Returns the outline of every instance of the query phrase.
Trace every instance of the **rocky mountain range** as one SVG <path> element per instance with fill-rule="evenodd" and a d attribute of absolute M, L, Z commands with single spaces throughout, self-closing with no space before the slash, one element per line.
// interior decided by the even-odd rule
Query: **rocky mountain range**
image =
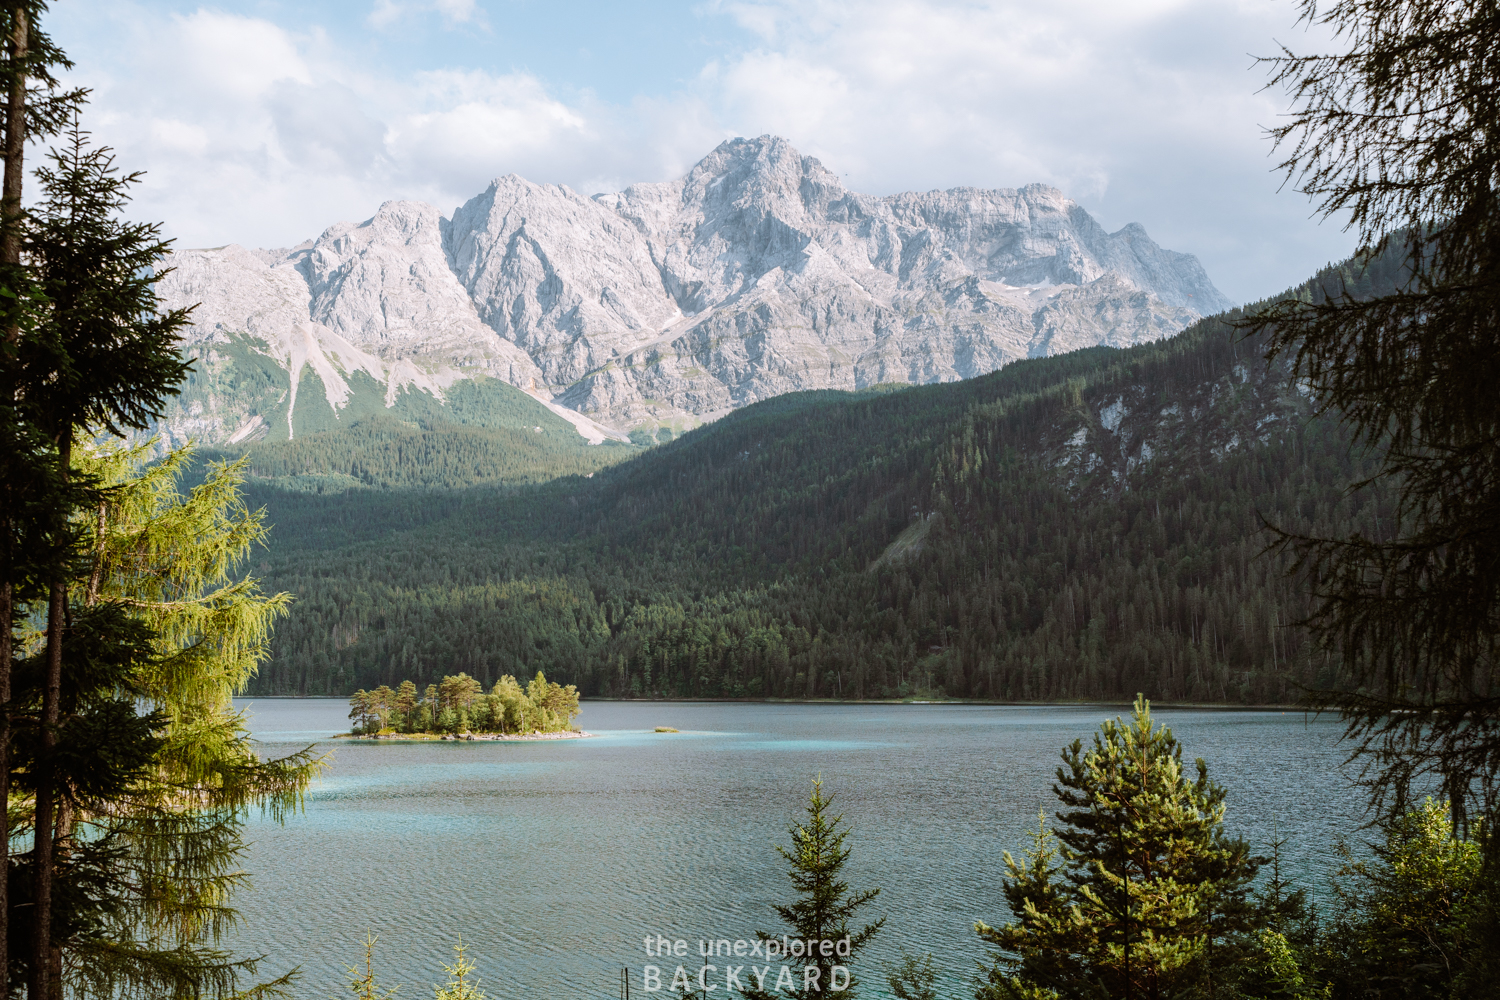
<path fill-rule="evenodd" d="M 948 381 L 984 374 L 1012 361 L 1098 345 L 1125 346 L 1173 334 L 1194 320 L 1230 306 L 1193 256 L 1159 248 L 1136 223 L 1109 234 L 1081 207 L 1047 185 L 995 190 L 967 188 L 879 197 L 851 192 L 830 172 L 777 137 L 726 140 L 679 180 L 590 197 L 506 175 L 447 217 L 423 202 L 387 202 L 366 223 L 339 223 L 291 250 L 253 250 L 235 246 L 175 252 L 157 289 L 169 306 L 197 305 L 183 346 L 199 369 L 158 428 L 166 442 L 234 443 L 296 434 L 314 409 L 322 426 L 362 395 L 394 407 L 407 392 L 439 399 L 459 380 L 491 378 L 520 388 L 593 441 L 624 437 L 626 430 L 691 427 L 752 402 L 795 390 Z"/>

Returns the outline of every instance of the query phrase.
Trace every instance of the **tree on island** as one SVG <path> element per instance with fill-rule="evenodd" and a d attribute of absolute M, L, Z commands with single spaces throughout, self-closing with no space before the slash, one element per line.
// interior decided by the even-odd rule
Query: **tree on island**
<path fill-rule="evenodd" d="M 458 674 L 444 677 L 438 686 L 440 705 L 442 710 L 452 712 L 463 726 L 466 722 L 475 700 L 482 692 L 482 686 L 480 682 L 463 671 Z"/>
<path fill-rule="evenodd" d="M 789 827 L 790 848 L 777 845 L 776 850 L 790 865 L 787 875 L 798 897 L 792 903 L 773 907 L 789 929 L 788 942 L 812 942 L 814 954 L 799 956 L 796 951 L 782 957 L 802 962 L 791 988 L 762 985 L 740 991 L 749 1000 L 809 1000 L 833 995 L 849 1000 L 856 995 L 857 980 L 849 969 L 853 959 L 884 925 L 884 917 L 855 931 L 849 921 L 880 894 L 879 887 L 852 893 L 841 873 L 852 851 L 844 844 L 850 832 L 840 814 L 831 814 L 832 794 L 824 795 L 821 777 L 814 779 L 804 821 Z M 760 931 L 758 938 L 770 942 L 777 936 Z M 833 969 L 842 968 L 837 979 Z"/>
<path fill-rule="evenodd" d="M 394 707 L 406 731 L 410 731 L 415 723 L 414 714 L 419 701 L 416 691 L 416 685 L 410 680 L 401 681 L 396 693 Z"/>
<path fill-rule="evenodd" d="M 574 685 L 563 686 L 549 681 L 540 670 L 524 689 L 511 675 L 503 675 L 486 695 L 479 681 L 465 673 L 444 677 L 439 684 L 427 686 L 424 698 L 417 700 L 415 683 L 404 680 L 395 692 L 384 684 L 372 691 L 358 690 L 350 699 L 350 716 L 356 733 L 375 734 L 383 732 L 426 733 L 494 732 L 504 734 L 561 732 L 570 728 L 572 721 L 580 712 L 578 691 Z"/>
<path fill-rule="evenodd" d="M 396 695 L 388 686 L 382 685 L 371 692 L 358 691 L 350 699 L 351 709 L 349 716 L 355 723 L 357 729 L 378 732 L 386 727 L 391 716 L 398 708 Z"/>
<path fill-rule="evenodd" d="M 977 923 L 977 934 L 996 947 L 995 963 L 979 993 L 981 1000 L 1063 998 L 1160 1000 L 1198 990 L 1211 993 L 1233 979 L 1233 970 L 1258 948 L 1255 936 L 1264 920 L 1249 895 L 1262 859 L 1251 857 L 1247 845 L 1224 834 L 1225 790 L 1209 781 L 1205 764 L 1198 760 L 1196 781 L 1184 774 L 1180 746 L 1166 726 L 1154 727 L 1148 703 L 1138 697 L 1129 723 L 1104 721 L 1087 752 L 1078 740 L 1065 750 L 1054 791 L 1066 809 L 1056 815 L 1062 826 L 1050 831 L 1042 820 L 1023 864 L 1006 852 L 1003 890 L 1014 920 L 997 928 Z"/>

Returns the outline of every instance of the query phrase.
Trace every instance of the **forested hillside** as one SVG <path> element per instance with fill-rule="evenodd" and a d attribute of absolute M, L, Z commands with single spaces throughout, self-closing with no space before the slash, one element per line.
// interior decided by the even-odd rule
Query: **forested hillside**
<path fill-rule="evenodd" d="M 1261 553 L 1271 539 L 1262 519 L 1292 531 L 1342 530 L 1391 515 L 1379 490 L 1347 498 L 1342 487 L 1365 471 L 1334 420 L 1310 418 L 1311 405 L 1237 328 L 1237 312 L 1203 321 L 1171 340 L 1125 350 L 1101 348 L 1021 363 L 966 382 L 885 392 L 796 394 L 760 403 L 588 479 L 572 476 L 535 486 L 305 495 L 253 484 L 277 528 L 259 571 L 267 584 L 298 596 L 257 684 L 259 693 L 335 693 L 464 671 L 488 684 L 502 674 L 529 675 L 540 669 L 590 695 L 729 697 L 877 697 L 931 693 L 1001 699 L 1118 698 L 1141 691 L 1156 699 L 1264 703 L 1294 698 L 1298 685 L 1328 682 L 1327 665 L 1290 625 L 1305 609 L 1280 557 Z M 1358 275 L 1331 270 L 1319 280 L 1390 284 L 1380 269 Z"/>

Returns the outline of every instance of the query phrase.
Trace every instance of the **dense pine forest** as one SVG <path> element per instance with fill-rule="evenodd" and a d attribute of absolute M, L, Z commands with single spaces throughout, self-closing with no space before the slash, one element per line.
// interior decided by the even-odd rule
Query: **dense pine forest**
<path fill-rule="evenodd" d="M 862 698 L 936 696 L 1018 700 L 1148 697 L 1181 701 L 1276 703 L 1336 678 L 1294 624 L 1307 608 L 1267 525 L 1292 533 L 1342 531 L 1391 518 L 1390 499 L 1377 488 L 1346 496 L 1344 486 L 1367 471 L 1335 419 L 1323 417 L 1232 313 L 1203 321 L 1170 340 L 1125 350 L 1099 348 L 1014 364 L 983 378 L 926 387 L 794 394 L 758 404 L 587 478 L 438 490 L 416 486 L 455 482 L 467 460 L 480 480 L 507 461 L 434 424 L 431 449 L 384 457 L 372 481 L 393 488 L 318 494 L 285 489 L 285 481 L 251 479 L 250 495 L 276 526 L 257 571 L 267 587 L 291 591 L 297 600 L 256 683 L 258 693 L 336 694 L 465 671 L 483 683 L 543 671 L 589 696 Z M 278 447 L 309 455 L 376 456 L 383 429 L 358 426 L 340 438 L 312 435 Z M 1347 281 L 1364 292 L 1396 280 L 1380 264 L 1360 272 L 1330 268 L 1317 281 Z M 446 449 L 462 461 L 410 461 Z M 293 471 L 256 456 L 276 476 Z"/>

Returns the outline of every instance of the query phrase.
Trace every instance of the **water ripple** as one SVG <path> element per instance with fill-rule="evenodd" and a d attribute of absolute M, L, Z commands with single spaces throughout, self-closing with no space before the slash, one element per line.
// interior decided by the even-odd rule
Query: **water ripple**
<path fill-rule="evenodd" d="M 769 906 L 786 898 L 784 869 L 775 851 L 820 773 L 853 830 L 849 883 L 883 888 L 873 912 L 890 916 L 872 964 L 891 962 L 902 949 L 932 953 L 953 995 L 962 992 L 983 952 L 971 925 L 1007 918 L 999 891 L 1003 851 L 1020 849 L 1040 807 L 1053 811 L 1051 791 L 1060 748 L 1121 710 L 1101 707 L 882 706 L 631 703 L 586 703 L 583 722 L 596 739 L 526 743 L 338 743 L 329 775 L 309 794 L 306 812 L 281 827 L 257 820 L 247 864 L 255 886 L 237 897 L 243 916 L 233 947 L 269 956 L 264 970 L 303 964 L 302 996 L 325 998 L 338 992 L 343 964 L 355 961 L 366 928 L 382 935 L 376 960 L 408 998 L 425 993 L 461 932 L 492 998 L 616 996 L 619 967 L 646 964 L 642 938 L 657 934 L 691 941 L 695 969 L 698 938 L 746 938 L 777 926 Z M 1263 841 L 1275 822 L 1307 879 L 1317 882 L 1332 862 L 1331 845 L 1360 825 L 1358 799 L 1338 772 L 1337 725 L 1274 712 L 1170 711 L 1158 715 L 1230 791 L 1228 823 L 1238 834 Z M 264 700 L 252 706 L 252 727 L 271 751 L 287 750 L 345 729 L 346 702 Z M 867 993 L 880 993 L 877 967 L 864 975 Z M 677 734 L 652 733 L 657 725 L 675 726 Z"/>

